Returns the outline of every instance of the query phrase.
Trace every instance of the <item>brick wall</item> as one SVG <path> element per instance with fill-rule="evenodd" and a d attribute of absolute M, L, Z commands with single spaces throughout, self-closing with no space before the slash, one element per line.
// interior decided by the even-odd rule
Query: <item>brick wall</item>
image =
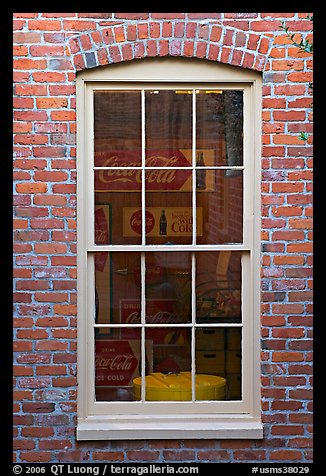
<path fill-rule="evenodd" d="M 14 292 L 14 408 L 15 462 L 130 461 L 299 462 L 312 460 L 312 211 L 312 116 L 309 83 L 312 79 L 312 56 L 299 51 L 280 28 L 283 19 L 297 40 L 311 38 L 312 24 L 304 13 L 17 13 L 14 17 Z M 262 357 L 262 407 L 265 436 L 263 440 L 205 440 L 77 442 L 75 438 L 76 408 L 76 142 L 75 86 L 76 70 L 149 56 L 168 55 L 204 58 L 263 71 L 262 197 L 261 311 Z M 303 131 L 309 135 L 305 143 L 297 137 Z"/>

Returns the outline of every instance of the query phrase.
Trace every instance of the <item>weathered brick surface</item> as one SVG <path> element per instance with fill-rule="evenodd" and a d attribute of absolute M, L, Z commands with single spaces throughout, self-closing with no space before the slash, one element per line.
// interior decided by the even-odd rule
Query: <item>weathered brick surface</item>
<path fill-rule="evenodd" d="M 16 13 L 14 17 L 14 203 L 15 207 L 14 226 L 14 326 L 15 372 L 14 406 L 15 462 L 136 461 L 297 462 L 311 461 L 311 434 L 312 312 L 312 194 L 312 142 L 311 101 L 309 83 L 312 79 L 312 56 L 299 51 L 279 27 L 282 19 L 296 35 L 296 40 L 311 38 L 312 25 L 305 13 Z M 261 441 L 235 440 L 144 441 L 88 443 L 75 441 L 76 391 L 76 145 L 75 83 L 76 71 L 139 58 L 168 55 L 201 58 L 261 71 L 263 76 L 262 197 L 261 311 L 262 359 L 262 405 L 265 438 Z M 300 131 L 308 134 L 307 144 L 297 139 Z"/>

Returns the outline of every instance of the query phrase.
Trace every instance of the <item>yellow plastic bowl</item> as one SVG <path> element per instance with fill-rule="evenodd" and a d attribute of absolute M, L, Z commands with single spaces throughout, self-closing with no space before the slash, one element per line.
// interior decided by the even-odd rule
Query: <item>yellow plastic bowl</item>
<path fill-rule="evenodd" d="M 188 401 L 192 399 L 191 376 L 191 372 L 180 372 L 182 373 L 169 374 L 155 373 L 145 376 L 145 381 L 146 389 L 145 393 L 147 401 Z M 225 400 L 226 380 L 220 376 L 201 374 L 195 375 L 195 388 L 196 400 Z M 141 396 L 141 377 L 138 377 L 133 380 L 134 395 L 136 400 L 140 400 Z"/>

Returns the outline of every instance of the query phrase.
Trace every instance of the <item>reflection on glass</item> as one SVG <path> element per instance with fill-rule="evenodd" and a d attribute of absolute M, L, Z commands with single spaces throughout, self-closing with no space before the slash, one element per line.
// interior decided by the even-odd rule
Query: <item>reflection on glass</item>
<path fill-rule="evenodd" d="M 180 170 L 171 169 L 167 170 L 150 170 L 146 171 L 146 211 L 154 224 L 151 229 L 147 229 L 146 244 L 188 244 L 192 243 L 193 218 L 192 213 L 192 174 L 191 170 Z M 202 234 L 200 216 L 197 226 L 198 233 Z"/>
<path fill-rule="evenodd" d="M 99 245 L 112 244 L 140 244 L 142 239 L 141 187 L 141 172 L 125 170 L 107 170 L 95 170 L 95 244 Z"/>
<path fill-rule="evenodd" d="M 141 166 L 141 100 L 140 91 L 94 91 L 94 166 L 109 167 L 115 166 L 118 167 L 137 166 Z"/>
<path fill-rule="evenodd" d="M 221 252 L 208 251 L 196 253 L 196 306 L 197 322 L 202 323 L 235 322 L 241 322 L 241 252 L 219 251 Z"/>
<path fill-rule="evenodd" d="M 146 372 L 146 400 L 151 401 L 170 401 L 191 400 L 191 332 L 189 328 L 150 327 L 145 329 L 146 349 L 152 349 L 152 362 L 150 359 L 151 355 L 150 351 L 147 351 L 147 365 L 149 368 L 152 364 L 154 373 Z M 140 394 L 140 384 L 137 389 L 136 396 Z"/>
<path fill-rule="evenodd" d="M 197 244 L 203 244 L 241 243 L 243 240 L 243 180 L 242 171 L 237 171 L 237 175 L 228 176 L 226 170 L 217 170 L 197 169 L 196 173 L 197 189 L 196 199 L 198 207 L 203 210 L 203 234 L 197 236 Z M 198 188 L 199 183 L 204 184 L 205 188 Z"/>
<path fill-rule="evenodd" d="M 243 92 L 238 90 L 198 90 L 196 96 L 196 136 L 197 152 L 200 148 L 204 153 L 204 161 L 205 165 L 226 166 L 239 166 L 243 165 Z"/>
<path fill-rule="evenodd" d="M 192 94 L 188 94 L 184 92 L 169 90 L 154 90 L 145 92 L 146 148 L 146 165 L 151 166 L 182 167 L 187 167 L 191 166 L 192 131 Z"/>
<path fill-rule="evenodd" d="M 140 329 L 134 329 L 134 337 L 127 339 L 120 336 L 120 329 L 109 329 L 106 335 L 96 336 L 95 343 L 95 392 L 97 401 L 129 401 L 137 399 L 134 394 L 133 387 L 133 380 L 141 374 L 141 333 Z"/>
<path fill-rule="evenodd" d="M 196 340 L 195 344 L 196 352 L 195 356 L 196 360 L 196 374 L 202 374 L 207 377 L 206 386 L 204 391 L 196 384 L 196 400 L 228 400 L 241 399 L 241 328 L 221 328 L 205 327 L 196 329 Z"/>
<path fill-rule="evenodd" d="M 103 252 L 95 252 L 95 275 L 96 311 L 95 322 L 98 324 L 136 323 L 135 314 L 139 312 L 140 300 L 140 253 L 133 252 L 123 253 L 116 252 L 111 253 Z M 101 328 L 96 331 L 100 334 L 107 331 Z"/>
<path fill-rule="evenodd" d="M 154 350 L 153 357 L 153 368 L 154 372 L 171 373 L 177 373 L 186 371 L 190 371 L 191 367 L 190 349 L 191 335 L 191 331 L 189 328 L 179 327 L 173 327 L 164 326 L 160 327 L 152 327 L 146 328 L 146 339 L 152 341 Z"/>
<path fill-rule="evenodd" d="M 146 253 L 146 260 L 145 288 L 146 302 L 146 322 L 152 324 L 160 324 L 164 325 L 182 322 L 191 322 L 191 253 L 187 252 L 158 252 L 156 253 Z"/>

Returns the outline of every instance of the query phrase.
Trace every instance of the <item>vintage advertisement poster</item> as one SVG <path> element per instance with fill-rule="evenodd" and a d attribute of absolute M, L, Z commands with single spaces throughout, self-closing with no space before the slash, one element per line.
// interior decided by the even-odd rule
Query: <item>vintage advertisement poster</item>
<path fill-rule="evenodd" d="M 192 190 L 192 149 L 156 149 L 154 150 L 146 150 L 145 167 L 164 167 L 164 169 L 149 169 L 145 171 L 145 184 L 147 192 L 159 192 L 163 190 L 166 192 L 188 192 Z M 95 164 L 99 167 L 106 167 L 106 169 L 100 170 L 95 175 L 95 192 L 129 192 L 141 190 L 142 171 L 130 167 L 141 167 L 141 150 L 112 150 L 110 151 L 99 151 L 95 153 Z M 215 174 L 214 170 L 199 169 L 197 172 L 197 191 L 205 192 L 214 190 Z M 198 158 L 198 164 L 202 167 L 214 165 L 214 150 L 210 149 L 201 149 L 196 151 Z"/>
<path fill-rule="evenodd" d="M 131 386 L 134 378 L 140 376 L 141 372 L 141 349 L 140 340 L 132 339 L 113 340 L 109 339 L 101 339 L 96 341 L 95 351 L 96 355 L 95 359 L 96 387 L 118 387 Z M 152 342 L 147 340 L 145 349 L 146 355 L 146 372 L 151 373 L 153 370 L 153 359 Z"/>
<path fill-rule="evenodd" d="M 111 270 L 109 253 L 105 252 L 97 252 L 95 255 L 95 322 L 98 324 L 108 324 L 111 320 Z M 102 244 L 104 245 L 110 243 L 110 207 L 108 204 L 98 205 L 95 206 L 95 241 L 98 245 Z M 99 333 L 107 332 L 108 330 L 98 329 Z"/>
<path fill-rule="evenodd" d="M 192 207 L 147 207 L 145 212 L 146 228 L 146 236 L 153 237 L 167 236 L 171 237 L 192 236 L 193 228 Z M 141 236 L 142 210 L 138 207 L 125 207 L 123 210 L 123 237 L 137 236 Z M 201 207 L 196 207 L 196 236 L 203 236 L 203 215 Z"/>
<path fill-rule="evenodd" d="M 146 299 L 146 323 L 151 324 L 164 324 L 160 327 L 150 328 L 146 330 L 147 333 L 146 338 L 152 340 L 154 345 L 184 345 L 186 340 L 186 330 L 183 328 L 174 328 L 163 326 L 165 324 L 174 323 L 178 322 L 175 310 L 177 301 L 174 299 Z M 140 314 L 141 310 L 139 300 L 131 299 L 125 299 L 120 301 L 120 322 L 124 324 L 140 324 L 141 320 Z M 127 328 L 121 328 L 121 336 L 128 339 L 133 338 L 137 335 L 138 329 L 133 327 Z"/>

